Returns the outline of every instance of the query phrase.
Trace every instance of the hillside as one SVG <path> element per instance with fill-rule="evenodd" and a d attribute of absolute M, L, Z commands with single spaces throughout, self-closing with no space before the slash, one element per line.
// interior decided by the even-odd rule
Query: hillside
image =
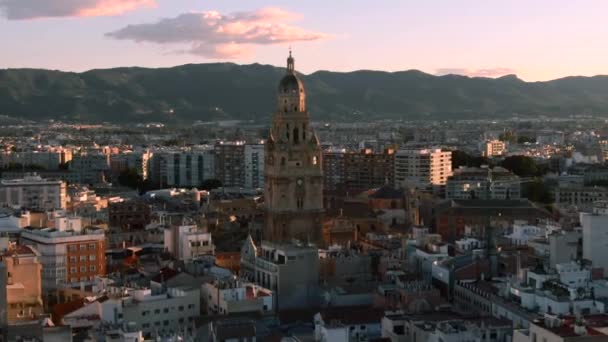
<path fill-rule="evenodd" d="M 266 120 L 274 110 L 277 84 L 285 69 L 260 64 L 240 65 L 226 63 L 188 65 L 158 69 L 134 68 L 118 68 L 75 73 L 34 69 L 16 69 L 0 70 L 0 114 L 32 120 L 53 119 L 93 122 L 105 121 L 116 122 L 171 121 L 189 122 L 195 120 L 240 119 L 253 119 Z M 401 72 L 360 71 L 345 73 L 321 71 L 301 76 L 308 90 L 309 109 L 314 119 L 321 120 L 334 120 L 378 118 L 420 119 L 425 118 L 447 119 L 452 118 L 505 118 L 517 113 L 522 116 L 543 114 L 554 116 L 584 113 L 600 115 L 608 113 L 608 76 L 582 77 L 571 77 L 545 82 L 525 82 L 512 75 L 494 79 L 451 75 L 436 76 L 413 70 Z"/>

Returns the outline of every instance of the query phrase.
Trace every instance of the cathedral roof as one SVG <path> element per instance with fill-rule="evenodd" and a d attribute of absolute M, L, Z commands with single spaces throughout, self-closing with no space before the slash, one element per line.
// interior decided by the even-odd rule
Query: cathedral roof
<path fill-rule="evenodd" d="M 304 89 L 303 83 L 301 81 L 295 74 L 288 74 L 284 76 L 280 82 L 279 87 L 279 91 L 283 93 L 291 93 L 293 92 L 298 93 Z"/>
<path fill-rule="evenodd" d="M 279 92 L 286 93 L 299 93 L 304 91 L 304 87 L 302 82 L 297 76 L 295 70 L 295 61 L 290 50 L 288 59 L 287 60 L 287 73 L 282 79 L 279 84 Z"/>

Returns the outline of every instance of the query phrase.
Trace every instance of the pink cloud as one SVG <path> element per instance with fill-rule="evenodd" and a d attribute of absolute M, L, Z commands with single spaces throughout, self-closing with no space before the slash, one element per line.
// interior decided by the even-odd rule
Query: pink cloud
<path fill-rule="evenodd" d="M 484 77 L 493 78 L 516 73 L 514 69 L 502 67 L 498 67 L 496 68 L 470 69 L 462 68 L 441 68 L 436 70 L 436 75 L 450 75 L 448 74 L 463 75 L 473 77 Z"/>
<path fill-rule="evenodd" d="M 117 15 L 140 8 L 150 8 L 156 6 L 156 0 L 0 0 L 0 11 L 8 20 L 18 20 L 44 18 L 59 17 L 82 17 L 105 16 Z"/>
<path fill-rule="evenodd" d="M 241 58 L 252 55 L 255 45 L 264 45 L 303 41 L 312 41 L 327 38 L 327 34 L 307 30 L 287 23 L 298 19 L 301 15 L 276 8 L 266 8 L 250 12 L 240 12 L 229 14 L 222 14 L 216 11 L 185 13 L 173 18 L 166 18 L 154 23 L 131 25 L 105 35 L 111 38 L 161 44 L 189 44 L 190 48 L 177 51 L 203 56 L 209 58 Z"/>

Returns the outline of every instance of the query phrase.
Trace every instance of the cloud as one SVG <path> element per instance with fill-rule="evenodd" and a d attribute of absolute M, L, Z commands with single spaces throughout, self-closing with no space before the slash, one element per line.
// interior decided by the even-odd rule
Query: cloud
<path fill-rule="evenodd" d="M 0 0 L 0 11 L 8 20 L 18 20 L 44 18 L 59 17 L 83 17 L 104 16 L 117 15 L 140 8 L 148 8 L 156 6 L 156 0 Z"/>
<path fill-rule="evenodd" d="M 469 76 L 474 77 L 486 77 L 493 78 L 516 73 L 516 71 L 512 69 L 503 67 L 499 67 L 495 68 L 474 69 L 456 68 L 441 68 L 436 70 L 435 75 L 446 75 L 453 74 Z"/>
<path fill-rule="evenodd" d="M 255 11 L 226 14 L 222 14 L 216 11 L 185 13 L 173 18 L 166 18 L 154 23 L 130 25 L 116 31 L 105 34 L 114 39 L 161 44 L 188 44 L 188 49 L 175 50 L 176 52 L 198 55 L 208 58 L 241 58 L 252 55 L 256 45 L 266 45 L 302 41 L 312 41 L 327 38 L 327 34 L 311 31 L 287 24 L 300 18 L 300 15 L 277 8 L 266 8 Z"/>

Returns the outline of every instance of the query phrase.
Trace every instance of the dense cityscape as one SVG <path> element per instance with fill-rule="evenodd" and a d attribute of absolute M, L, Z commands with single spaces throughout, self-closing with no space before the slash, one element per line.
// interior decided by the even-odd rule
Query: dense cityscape
<path fill-rule="evenodd" d="M 0 236 L 0 320 L 7 340 L 40 341 L 465 341 L 604 341 L 608 336 L 608 283 L 606 279 L 608 234 L 608 121 L 586 117 L 434 122 L 311 122 L 307 111 L 305 86 L 296 74 L 294 58 L 289 54 L 285 76 L 279 81 L 275 112 L 268 125 L 236 121 L 221 121 L 187 127 L 154 123 L 126 126 L 108 124 L 8 123 L 1 127 Z"/>
<path fill-rule="evenodd" d="M 608 342 L 608 82 L 605 14 L 608 3 L 596 0 L 424 1 L 293 1 L 276 4 L 270 0 L 230 1 L 205 0 L 0 0 L 0 283 L 0 342 L 516 342 Z"/>

